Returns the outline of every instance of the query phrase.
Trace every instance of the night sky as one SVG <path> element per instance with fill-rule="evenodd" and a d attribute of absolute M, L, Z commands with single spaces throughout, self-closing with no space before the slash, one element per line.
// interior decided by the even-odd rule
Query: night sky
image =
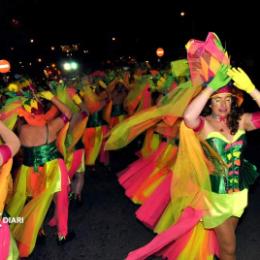
<path fill-rule="evenodd" d="M 253 67 L 258 66 L 256 57 L 258 56 L 258 21 L 259 16 L 256 5 L 247 1 L 241 4 L 236 1 L 153 1 L 121 1 L 119 5 L 112 1 L 94 1 L 74 0 L 70 1 L 44 0 L 0 0 L 0 52 L 1 58 L 9 59 L 13 63 L 24 61 L 33 62 L 39 57 L 48 62 L 54 62 L 62 57 L 60 49 L 60 44 L 80 44 L 79 52 L 72 54 L 84 62 L 92 61 L 98 62 L 108 59 L 117 59 L 122 56 L 135 56 L 139 61 L 154 59 L 156 47 L 163 47 L 165 51 L 164 59 L 167 61 L 185 57 L 185 43 L 192 38 L 204 40 L 210 30 L 218 35 L 230 54 L 234 63 Z M 50 46 L 55 46 L 55 51 L 50 51 Z M 180 16 L 181 12 L 185 12 L 185 16 Z M 34 39 L 34 43 L 30 43 L 30 39 Z M 88 51 L 83 54 L 83 50 Z M 116 40 L 112 41 L 113 36 Z"/>

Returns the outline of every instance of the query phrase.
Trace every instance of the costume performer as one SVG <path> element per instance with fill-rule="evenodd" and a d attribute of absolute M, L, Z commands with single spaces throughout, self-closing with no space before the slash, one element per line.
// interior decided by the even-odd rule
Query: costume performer
<path fill-rule="evenodd" d="M 4 210 L 5 204 L 10 198 L 12 191 L 12 179 L 11 174 L 12 162 L 12 158 L 18 151 L 20 147 L 20 142 L 17 136 L 8 128 L 5 125 L 1 120 L 0 123 L 0 134 L 1 138 L 0 153 L 0 191 L 1 189 L 0 198 L 0 259 L 3 260 L 11 259 L 14 260 L 18 259 L 19 255 L 16 243 L 12 236 L 9 228 L 9 224 L 7 221 L 3 221 L 3 217 L 8 219 L 8 216 Z"/>
<path fill-rule="evenodd" d="M 19 252 L 21 257 L 26 257 L 30 255 L 34 248 L 36 241 L 38 235 L 50 205 L 54 197 L 56 205 L 55 211 L 55 215 L 52 220 L 53 224 L 57 225 L 58 232 L 57 237 L 58 244 L 62 244 L 72 238 L 68 232 L 68 199 L 69 179 L 65 164 L 61 154 L 58 150 L 56 144 L 56 140 L 60 138 L 57 136 L 68 128 L 68 122 L 71 117 L 71 111 L 49 91 L 42 91 L 37 97 L 34 86 L 29 85 L 29 92 L 33 95 L 34 99 L 26 100 L 27 110 L 22 107 L 18 111 L 19 116 L 23 117 L 25 121 L 18 128 L 23 151 L 23 163 L 18 172 L 15 179 L 15 184 L 14 195 L 8 204 L 7 211 L 10 216 L 16 217 L 18 216 L 24 219 L 23 224 L 12 224 L 11 229 L 12 233 L 18 244 Z M 49 101 L 61 111 L 61 116 L 55 117 L 53 113 L 48 112 L 44 115 L 43 108 L 40 104 L 44 102 L 39 99 L 42 98 Z M 27 111 L 29 106 L 31 109 Z"/>
<path fill-rule="evenodd" d="M 193 93 L 184 88 L 179 88 L 174 95 L 179 95 L 179 103 L 193 96 L 194 99 L 184 112 L 184 121 L 180 125 L 179 136 L 180 140 L 176 162 L 172 167 L 172 177 L 169 194 L 170 198 L 170 211 L 166 208 L 161 217 L 168 215 L 168 222 L 157 236 L 148 244 L 130 253 L 126 259 L 145 259 L 153 254 L 161 255 L 170 259 L 213 259 L 216 254 L 223 259 L 234 259 L 235 241 L 234 231 L 237 223 L 237 217 L 241 216 L 247 204 L 247 187 L 254 182 L 257 175 L 256 168 L 243 159 L 245 131 L 250 131 L 259 128 L 259 112 L 251 114 L 247 113 L 240 115 L 234 121 L 233 105 L 237 111 L 241 101 L 241 96 L 235 92 L 235 88 L 224 87 L 233 79 L 235 86 L 249 93 L 260 106 L 260 95 L 246 74 L 240 69 L 231 68 L 227 54 L 223 48 L 219 39 L 215 34 L 210 32 L 205 42 L 194 40 L 189 41 L 187 45 L 188 55 L 188 60 L 190 68 Z M 207 116 L 198 116 L 213 93 L 219 102 L 219 107 L 214 107 L 213 95 L 211 99 L 212 112 Z M 178 117 L 178 112 L 173 104 L 172 114 Z M 196 110 L 195 123 L 191 118 L 195 115 L 190 112 Z M 216 113 L 221 122 L 217 122 L 216 118 L 211 120 Z M 208 87 L 203 90 L 202 86 L 206 83 Z M 225 231 L 227 235 L 225 241 Z M 225 115 L 225 118 L 219 117 Z M 147 121 L 151 120 L 152 116 Z"/>

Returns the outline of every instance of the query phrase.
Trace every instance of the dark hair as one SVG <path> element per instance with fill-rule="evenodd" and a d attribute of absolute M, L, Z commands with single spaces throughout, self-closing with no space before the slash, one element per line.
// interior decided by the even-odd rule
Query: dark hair
<path fill-rule="evenodd" d="M 233 135 L 237 132 L 237 131 L 239 127 L 239 120 L 241 116 L 243 113 L 243 108 L 239 106 L 238 105 L 238 98 L 234 96 L 231 96 L 231 110 L 229 115 L 228 116 L 228 120 L 227 124 L 230 130 L 232 136 Z M 212 113 L 212 109 L 210 107 L 211 99 L 209 99 L 201 114 L 201 115 L 206 116 L 210 115 Z"/>

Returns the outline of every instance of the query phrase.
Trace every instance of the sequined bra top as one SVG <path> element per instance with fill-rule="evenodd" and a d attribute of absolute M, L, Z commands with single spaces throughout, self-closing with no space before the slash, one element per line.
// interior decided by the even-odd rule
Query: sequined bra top
<path fill-rule="evenodd" d="M 222 134 L 218 132 L 212 132 L 207 136 L 206 140 L 209 145 L 221 156 L 222 160 L 226 163 L 227 167 L 224 173 L 220 176 L 220 175 L 216 176 L 216 175 L 211 176 L 212 191 L 219 193 L 230 193 L 235 192 L 240 190 L 240 171 L 241 163 L 243 159 L 243 152 L 245 147 L 246 141 L 246 136 L 244 130 L 238 130 L 233 137 L 231 141 L 230 141 Z"/>

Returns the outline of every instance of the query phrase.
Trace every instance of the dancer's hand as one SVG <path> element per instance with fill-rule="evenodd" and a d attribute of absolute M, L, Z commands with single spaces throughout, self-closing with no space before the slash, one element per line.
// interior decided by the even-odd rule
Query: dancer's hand
<path fill-rule="evenodd" d="M 232 68 L 228 70 L 228 74 L 234 82 L 234 85 L 238 88 L 245 91 L 249 94 L 255 89 L 255 85 L 252 82 L 248 76 L 242 69 L 238 67 L 239 68 Z"/>
<path fill-rule="evenodd" d="M 222 64 L 220 68 L 217 72 L 213 79 L 206 85 L 211 88 L 215 91 L 216 91 L 220 88 L 228 84 L 231 79 L 231 77 L 227 75 L 228 70 L 229 66 L 230 65 L 226 65 Z"/>

